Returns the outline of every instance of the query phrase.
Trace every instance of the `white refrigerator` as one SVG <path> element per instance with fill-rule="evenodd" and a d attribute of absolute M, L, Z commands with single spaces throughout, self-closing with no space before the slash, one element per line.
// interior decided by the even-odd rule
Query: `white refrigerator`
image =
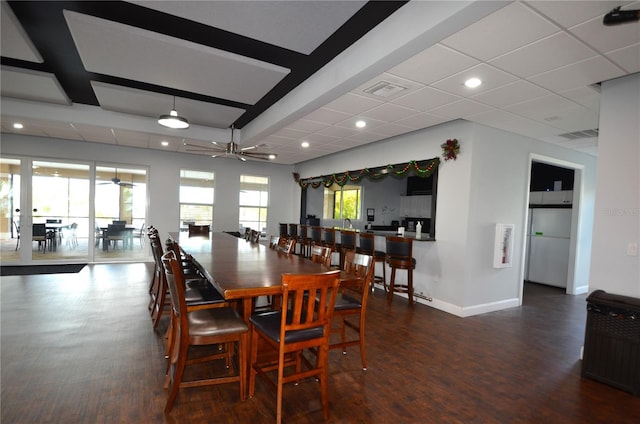
<path fill-rule="evenodd" d="M 569 258 L 571 223 L 572 209 L 564 208 L 531 208 L 529 212 L 528 235 L 527 233 L 528 248 L 525 265 L 525 280 L 537 283 L 566 288 Z"/>

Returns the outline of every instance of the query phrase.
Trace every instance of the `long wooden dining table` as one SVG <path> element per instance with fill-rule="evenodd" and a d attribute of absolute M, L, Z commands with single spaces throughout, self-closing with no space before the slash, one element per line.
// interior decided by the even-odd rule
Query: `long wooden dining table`
<path fill-rule="evenodd" d="M 170 237 L 177 240 L 182 251 L 191 256 L 194 263 L 207 278 L 224 296 L 227 301 L 239 300 L 244 319 L 248 323 L 252 310 L 254 297 L 280 294 L 282 289 L 281 279 L 283 273 L 308 274 L 332 271 L 330 267 L 317 263 L 298 255 L 285 254 L 269 248 L 267 244 L 253 243 L 226 233 L 212 233 L 210 237 L 189 237 L 187 232 L 170 233 Z M 360 277 L 341 271 L 341 284 L 350 284 L 356 282 Z M 244 337 L 245 346 L 250 349 L 248 332 Z"/>
<path fill-rule="evenodd" d="M 169 234 L 177 241 L 184 252 L 192 257 L 196 265 L 213 285 L 221 292 L 226 300 L 238 300 L 242 302 L 242 308 L 244 319 L 248 322 L 252 309 L 253 299 L 260 296 L 281 294 L 281 279 L 283 273 L 304 274 L 326 272 L 332 269 L 324 265 L 316 263 L 299 255 L 285 254 L 269 248 L 267 244 L 253 243 L 226 233 L 213 232 L 209 238 L 199 237 L 189 237 L 186 233 L 180 232 L 178 237 L 176 233 Z M 343 271 L 341 275 L 341 284 L 352 282 L 359 278 Z"/>

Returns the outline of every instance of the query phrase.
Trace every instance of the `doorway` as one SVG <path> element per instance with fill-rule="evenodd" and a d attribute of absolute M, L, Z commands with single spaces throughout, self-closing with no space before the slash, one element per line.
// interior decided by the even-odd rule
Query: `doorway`
<path fill-rule="evenodd" d="M 588 291 L 588 287 L 581 287 L 576 271 L 577 264 L 581 259 L 577 249 L 584 236 L 580 230 L 580 215 L 583 165 L 538 155 L 531 155 L 530 160 L 528 191 L 526 210 L 526 233 L 524 251 L 524 261 L 521 296 L 525 295 L 524 285 L 533 283 L 559 289 L 550 291 L 555 293 L 578 294 Z"/>

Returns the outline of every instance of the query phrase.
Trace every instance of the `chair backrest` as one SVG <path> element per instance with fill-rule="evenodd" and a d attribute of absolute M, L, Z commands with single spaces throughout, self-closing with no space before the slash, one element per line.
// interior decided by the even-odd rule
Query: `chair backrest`
<path fill-rule="evenodd" d="M 315 243 L 320 243 L 322 240 L 322 227 L 317 226 L 313 226 L 312 228 L 311 226 L 311 240 Z"/>
<path fill-rule="evenodd" d="M 331 259 L 332 251 L 330 247 L 326 246 L 314 245 L 311 250 L 311 260 L 314 262 L 323 264 L 327 266 L 331 266 Z"/>
<path fill-rule="evenodd" d="M 335 250 L 335 229 L 333 228 L 328 228 L 326 227 L 322 229 L 322 240 L 323 244 L 330 246 Z"/>
<path fill-rule="evenodd" d="M 288 224 L 288 233 L 289 237 L 296 238 L 298 237 L 298 224 L 293 223 L 289 223 L 291 224 Z"/>
<path fill-rule="evenodd" d="M 107 232 L 107 236 L 110 238 L 123 237 L 125 234 L 125 225 L 123 224 L 108 224 Z"/>
<path fill-rule="evenodd" d="M 272 249 L 277 249 L 280 240 L 280 236 L 274 235 L 270 235 L 269 246 Z"/>
<path fill-rule="evenodd" d="M 127 221 L 125 220 L 114 220 L 113 219 L 112 224 L 119 225 L 126 225 Z"/>
<path fill-rule="evenodd" d="M 292 253 L 295 247 L 296 241 L 296 239 L 291 237 L 287 238 L 283 237 L 280 237 L 277 246 L 277 250 L 282 253 L 288 254 Z"/>
<path fill-rule="evenodd" d="M 360 233 L 359 238 L 359 246 L 361 253 L 373 255 L 375 251 L 375 237 L 373 233 Z"/>
<path fill-rule="evenodd" d="M 250 235 L 250 237 L 249 241 L 253 243 L 258 243 L 260 239 L 260 232 L 256 230 L 251 230 Z"/>
<path fill-rule="evenodd" d="M 301 224 L 300 227 L 300 237 L 304 239 L 307 239 L 309 236 L 309 232 L 308 230 L 309 226 L 304 224 Z"/>
<path fill-rule="evenodd" d="M 300 331 L 297 336 L 304 334 L 304 341 L 309 342 L 313 340 L 324 339 L 327 343 L 330 335 L 332 317 L 340 279 L 340 271 L 336 270 L 323 273 L 309 274 L 282 274 L 282 313 L 280 331 L 280 344 L 283 345 L 287 342 L 296 342 L 296 336 L 290 333 Z M 308 301 L 316 298 L 318 302 Z"/>
<path fill-rule="evenodd" d="M 186 305 L 184 276 L 180 265 L 174 251 L 169 251 L 161 257 L 161 262 L 164 272 L 167 285 L 170 293 L 172 314 L 177 321 L 174 325 L 178 325 L 178 333 L 180 338 L 184 337 L 188 337 L 188 330 L 186 335 L 184 330 L 188 329 L 187 310 Z"/>
<path fill-rule="evenodd" d="M 356 232 L 352 230 L 340 230 L 340 243 L 343 250 L 351 250 L 355 249 L 356 245 Z"/>
<path fill-rule="evenodd" d="M 279 235 L 282 236 L 287 236 L 288 234 L 288 225 L 285 223 L 280 223 L 279 226 Z"/>
<path fill-rule="evenodd" d="M 368 296 L 370 286 L 374 271 L 374 263 L 373 256 L 354 252 L 355 251 L 348 251 L 345 255 L 343 270 L 350 274 L 360 277 L 357 281 L 342 285 L 341 290 L 355 293 L 360 297 L 362 308 L 366 307 L 366 303 Z"/>
<path fill-rule="evenodd" d="M 402 237 L 396 236 L 386 236 L 386 250 L 387 258 L 394 260 L 411 260 L 412 256 L 412 245 L 413 239 L 409 238 Z"/>
<path fill-rule="evenodd" d="M 46 236 L 47 233 L 46 228 L 46 224 L 40 223 L 34 223 L 32 227 L 32 236 L 35 237 L 41 237 Z"/>
<path fill-rule="evenodd" d="M 62 219 L 46 219 L 45 223 L 62 223 Z"/>
<path fill-rule="evenodd" d="M 208 238 L 209 237 L 210 229 L 210 225 L 201 225 L 189 224 L 188 229 L 188 236 L 191 237 L 204 237 Z"/>
<path fill-rule="evenodd" d="M 249 241 L 251 236 L 251 228 L 247 227 L 245 229 L 244 235 L 244 239 L 247 241 Z"/>

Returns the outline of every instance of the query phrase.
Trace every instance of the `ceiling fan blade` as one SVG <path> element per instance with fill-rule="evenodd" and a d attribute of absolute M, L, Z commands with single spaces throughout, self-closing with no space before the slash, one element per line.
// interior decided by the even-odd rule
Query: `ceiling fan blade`
<path fill-rule="evenodd" d="M 226 151 L 226 149 L 216 146 L 203 146 L 192 144 L 187 143 L 183 143 L 184 147 L 185 146 L 190 148 L 185 149 L 186 151 L 191 152 L 201 152 L 205 153 L 210 152 L 222 152 Z"/>
<path fill-rule="evenodd" d="M 117 184 L 120 186 L 129 187 L 134 187 L 135 185 L 133 183 L 121 182 Z"/>
<path fill-rule="evenodd" d="M 263 143 L 261 144 L 259 144 L 251 146 L 244 147 L 239 150 L 243 151 L 247 151 L 256 149 L 262 147 L 267 146 L 267 144 Z"/>

